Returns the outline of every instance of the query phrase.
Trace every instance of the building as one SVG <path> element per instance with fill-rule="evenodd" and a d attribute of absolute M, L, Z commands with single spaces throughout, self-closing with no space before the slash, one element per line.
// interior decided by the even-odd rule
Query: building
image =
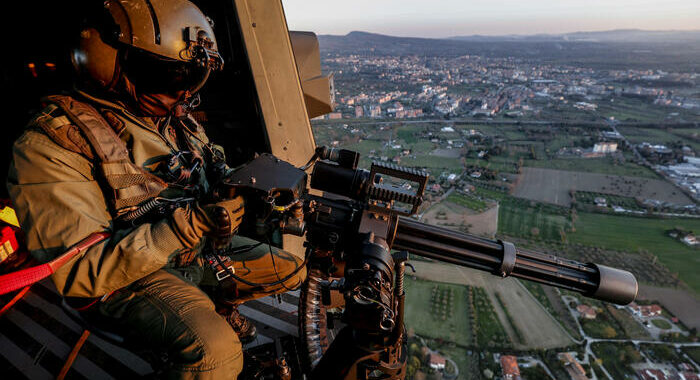
<path fill-rule="evenodd" d="M 358 105 L 359 106 L 355 106 L 355 116 L 356 118 L 360 118 L 364 116 L 364 111 L 363 107 Z"/>
<path fill-rule="evenodd" d="M 593 152 L 596 153 L 602 153 L 604 154 L 613 153 L 617 151 L 618 144 L 614 142 L 599 142 L 601 143 L 596 143 L 593 148 Z"/>
<path fill-rule="evenodd" d="M 500 358 L 500 362 L 503 374 L 503 380 L 520 380 L 521 378 L 519 368 L 517 362 L 517 357 L 510 355 L 501 355 Z"/>
<path fill-rule="evenodd" d="M 645 369 L 643 370 L 638 370 L 637 373 L 637 377 L 642 380 L 666 380 L 666 378 L 662 371 L 655 369 Z"/>
<path fill-rule="evenodd" d="M 342 113 L 340 112 L 332 112 L 327 115 L 328 119 L 334 120 L 341 119 L 342 119 Z"/>
<path fill-rule="evenodd" d="M 434 353 L 430 353 L 428 356 L 428 363 L 429 367 L 435 370 L 444 370 L 446 362 L 445 358 L 438 354 Z"/>
<path fill-rule="evenodd" d="M 655 304 L 651 305 L 639 305 L 633 302 L 629 307 L 631 308 L 633 313 L 638 316 L 643 317 L 649 317 L 658 316 L 662 314 L 662 309 L 659 305 Z"/>
<path fill-rule="evenodd" d="M 596 317 L 596 312 L 594 308 L 590 306 L 583 304 L 579 304 L 576 309 L 578 311 L 582 318 L 589 319 L 595 319 Z"/>
<path fill-rule="evenodd" d="M 558 356 L 560 360 L 564 363 L 565 368 L 569 374 L 572 380 L 588 380 L 585 370 L 579 362 L 571 353 L 566 352 L 564 353 L 559 353 Z"/>
<path fill-rule="evenodd" d="M 375 106 L 370 106 L 370 117 L 381 117 L 382 115 L 382 111 L 380 106 L 378 105 L 373 105 Z"/>
<path fill-rule="evenodd" d="M 697 239 L 694 234 L 690 233 L 681 239 L 685 244 L 692 246 L 698 245 L 699 243 Z"/>
<path fill-rule="evenodd" d="M 578 102 L 574 104 L 574 107 L 581 110 L 591 111 L 595 111 L 597 109 L 597 105 L 595 104 L 584 102 Z"/>
<path fill-rule="evenodd" d="M 619 132 L 615 131 L 603 131 L 601 135 L 607 139 L 620 140 L 623 138 L 621 134 Z"/>
<path fill-rule="evenodd" d="M 679 373 L 679 377 L 683 380 L 700 380 L 700 376 L 698 373 L 689 371 L 684 371 Z"/>

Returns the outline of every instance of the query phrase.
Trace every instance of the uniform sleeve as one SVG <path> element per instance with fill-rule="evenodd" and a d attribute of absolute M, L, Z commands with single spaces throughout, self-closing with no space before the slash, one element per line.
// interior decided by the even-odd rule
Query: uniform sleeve
<path fill-rule="evenodd" d="M 93 232 L 106 231 L 112 234 L 110 238 L 74 258 L 53 274 L 53 280 L 62 295 L 75 297 L 98 297 L 125 286 L 163 267 L 173 255 L 183 249 L 182 243 L 177 239 L 167 218 L 158 222 L 142 224 L 135 228 L 114 230 L 103 191 L 93 176 L 92 164 L 84 157 L 60 147 L 45 135 L 36 131 L 27 131 L 13 146 L 13 161 L 10 167 L 7 186 L 24 232 L 28 248 L 33 256 L 43 262 L 51 260 Z"/>

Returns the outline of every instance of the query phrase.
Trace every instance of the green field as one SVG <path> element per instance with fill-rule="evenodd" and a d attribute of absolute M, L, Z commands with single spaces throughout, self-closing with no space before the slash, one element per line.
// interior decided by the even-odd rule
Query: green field
<path fill-rule="evenodd" d="M 667 236 L 665 231 L 678 227 L 685 230 L 694 231 L 700 231 L 700 219 L 668 219 L 635 217 L 588 213 L 580 212 L 574 225 L 577 231 L 568 233 L 569 241 L 590 246 L 622 251 L 635 252 L 645 250 L 657 256 L 659 260 L 693 289 L 700 294 L 700 251 Z"/>
<path fill-rule="evenodd" d="M 608 207 L 615 206 L 623 207 L 628 210 L 646 210 L 639 206 L 634 198 L 617 195 L 596 192 L 576 191 L 575 194 L 576 204 L 584 204 L 592 206 L 595 206 L 595 197 L 602 197 L 606 199 Z"/>
<path fill-rule="evenodd" d="M 651 322 L 653 325 L 660 329 L 666 330 L 671 328 L 672 327 L 670 323 L 667 321 L 663 319 L 653 319 Z"/>
<path fill-rule="evenodd" d="M 581 337 L 575 321 L 574 319 L 568 311 L 560 297 L 556 297 L 555 302 L 559 303 L 558 307 L 563 313 L 558 312 L 545 293 L 543 288 L 545 285 L 529 281 L 520 281 L 542 306 L 566 329 L 568 333 L 576 339 L 580 339 Z"/>
<path fill-rule="evenodd" d="M 519 198 L 512 197 L 506 193 L 477 186 L 476 194 L 482 197 L 499 201 L 498 233 L 503 235 L 538 240 L 562 241 L 562 231 L 567 232 L 571 226 L 568 216 L 568 209 L 558 206 L 534 202 Z"/>
<path fill-rule="evenodd" d="M 619 130 L 631 143 L 638 144 L 644 142 L 659 144 L 670 145 L 671 143 L 680 142 L 691 147 L 696 150 L 700 149 L 700 143 L 698 143 L 689 138 L 692 134 L 700 132 L 696 129 L 681 129 L 675 130 L 671 129 L 626 127 L 620 127 Z"/>
<path fill-rule="evenodd" d="M 417 154 L 415 158 L 411 157 L 401 157 L 401 166 L 417 167 L 431 169 L 447 170 L 459 173 L 464 168 L 459 158 L 449 158 L 434 156 L 427 154 Z M 436 175 L 441 172 L 438 171 L 431 174 Z"/>
<path fill-rule="evenodd" d="M 453 192 L 447 197 L 446 201 L 465 207 L 469 209 L 481 212 L 487 208 L 487 203 L 482 200 L 476 198 L 472 196 L 459 194 Z"/>
<path fill-rule="evenodd" d="M 580 158 L 569 158 L 571 159 L 560 158 L 548 160 L 525 160 L 524 166 L 573 171 L 577 171 L 597 173 L 626 176 L 640 177 L 658 179 L 658 174 L 647 168 L 628 161 L 624 163 L 615 163 L 611 157 L 604 157 L 602 158 L 590 158 L 586 159 Z"/>
<path fill-rule="evenodd" d="M 476 166 L 481 168 L 485 168 L 496 172 L 509 173 L 517 173 L 518 169 L 518 160 L 504 156 L 491 156 L 488 160 L 471 157 L 465 158 L 465 164 L 471 166 Z"/>
<path fill-rule="evenodd" d="M 597 102 L 598 106 L 597 113 L 607 118 L 613 116 L 616 120 L 623 121 L 658 122 L 663 120 L 672 112 L 679 112 L 690 117 L 692 113 L 679 108 L 672 108 L 658 105 L 654 105 L 643 99 L 622 96 L 624 97 L 615 97 L 614 102 L 606 101 Z"/>
<path fill-rule="evenodd" d="M 519 199 L 508 197 L 501 202 L 499 208 L 499 213 L 498 230 L 500 234 L 517 237 L 539 240 L 562 241 L 562 231 L 567 231 L 570 227 L 570 223 L 566 215 L 554 206 L 550 206 L 537 203 L 532 207 L 530 201 L 524 201 Z"/>
<path fill-rule="evenodd" d="M 420 336 L 436 339 L 442 339 L 465 346 L 473 343 L 469 314 L 470 310 L 467 287 L 421 280 L 412 280 L 408 275 L 405 281 L 407 297 L 405 307 L 406 328 L 411 328 Z M 438 286 L 442 289 L 453 289 L 453 303 L 451 307 L 452 312 L 448 313 L 447 319 L 443 320 L 441 312 L 433 307 L 432 294 L 434 286 Z"/>
<path fill-rule="evenodd" d="M 509 337 L 497 317 L 492 304 L 485 290 L 477 287 L 472 287 L 474 308 L 476 315 L 477 323 L 475 327 L 476 331 L 476 342 L 482 347 L 507 347 L 511 345 Z"/>

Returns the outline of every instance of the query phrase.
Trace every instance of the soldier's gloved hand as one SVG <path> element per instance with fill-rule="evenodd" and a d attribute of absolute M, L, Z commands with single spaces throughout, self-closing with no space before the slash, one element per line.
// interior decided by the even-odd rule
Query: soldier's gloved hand
<path fill-rule="evenodd" d="M 242 197 L 238 196 L 230 199 L 212 204 L 202 205 L 194 204 L 186 208 L 180 208 L 173 212 L 171 223 L 173 230 L 185 247 L 192 248 L 198 244 L 204 236 L 210 237 L 214 239 L 214 244 L 218 246 L 226 244 L 230 238 L 237 230 L 241 223 L 242 218 L 244 214 L 244 201 Z"/>

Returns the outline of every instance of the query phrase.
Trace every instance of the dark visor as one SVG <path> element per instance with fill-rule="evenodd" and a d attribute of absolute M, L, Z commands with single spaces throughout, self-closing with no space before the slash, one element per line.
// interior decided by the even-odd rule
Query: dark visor
<path fill-rule="evenodd" d="M 180 91 L 189 91 L 193 93 L 200 89 L 206 81 L 210 72 L 209 68 L 197 64 L 193 62 L 185 62 L 161 57 L 136 48 L 132 48 L 127 50 L 123 65 L 127 77 L 140 93 L 165 94 L 174 94 Z"/>

